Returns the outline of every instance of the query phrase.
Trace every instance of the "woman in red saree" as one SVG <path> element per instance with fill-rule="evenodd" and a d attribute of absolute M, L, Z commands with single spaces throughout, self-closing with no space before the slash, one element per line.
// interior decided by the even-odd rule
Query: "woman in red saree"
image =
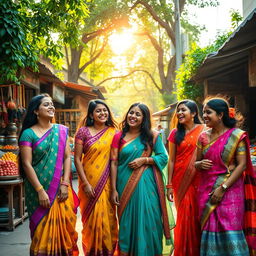
<path fill-rule="evenodd" d="M 110 157 L 111 143 L 115 133 L 115 125 L 110 111 L 106 103 L 100 100 L 92 100 L 89 104 L 86 118 L 82 122 L 82 126 L 77 132 L 75 139 L 75 152 L 74 156 L 76 168 L 79 175 L 79 190 L 78 194 L 80 201 L 80 207 L 83 225 L 82 236 L 82 243 L 85 256 L 91 255 L 96 256 L 109 256 L 113 255 L 116 247 L 118 231 L 117 229 L 116 208 L 110 201 Z"/>
<path fill-rule="evenodd" d="M 221 98 L 207 99 L 204 105 L 203 112 L 203 117 L 206 124 L 210 129 L 200 134 L 198 141 L 198 151 L 197 160 L 195 164 L 200 171 L 199 198 L 199 213 L 201 224 L 202 233 L 200 251 L 200 256 L 216 256 L 220 255 L 231 256 L 237 255 L 241 256 L 256 255 L 256 216 L 255 212 L 256 208 L 256 174 L 252 167 L 249 150 L 249 142 L 247 133 L 235 127 L 237 123 L 235 110 L 229 107 L 227 101 Z"/>
<path fill-rule="evenodd" d="M 176 109 L 176 114 L 178 121 L 177 128 L 172 130 L 169 136 L 169 153 L 168 174 L 167 195 L 168 199 L 170 200 L 174 199 L 175 206 L 177 210 L 177 217 L 176 226 L 174 230 L 174 256 L 199 256 L 200 234 L 200 225 L 198 217 L 197 192 L 198 178 L 194 165 L 196 158 L 196 143 L 199 135 L 205 126 L 201 124 L 198 114 L 198 108 L 195 102 L 190 100 L 184 100 L 179 102 Z"/>

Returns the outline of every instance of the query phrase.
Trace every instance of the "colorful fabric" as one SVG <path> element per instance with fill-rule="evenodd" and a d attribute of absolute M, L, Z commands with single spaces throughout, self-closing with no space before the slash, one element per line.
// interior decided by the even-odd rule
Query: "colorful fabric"
<path fill-rule="evenodd" d="M 78 194 L 80 201 L 80 206 L 83 224 L 82 239 L 84 255 L 92 255 L 97 256 L 108 255 L 113 255 L 116 247 L 118 232 L 116 214 L 116 208 L 112 204 L 110 200 L 111 191 L 110 180 L 110 152 L 112 139 L 115 133 L 115 128 L 109 127 L 92 136 L 88 128 L 86 127 L 81 127 L 78 131 L 75 137 L 75 142 L 79 144 L 83 145 L 83 163 L 84 171 L 89 183 L 93 186 L 96 194 L 95 198 L 89 199 L 84 192 L 81 181 L 79 179 L 79 190 Z"/>
<path fill-rule="evenodd" d="M 176 145 L 176 151 L 175 160 L 172 179 L 172 183 L 174 195 L 174 200 L 177 211 L 177 216 L 176 225 L 174 231 L 174 256 L 199 256 L 200 240 L 201 235 L 200 226 L 200 222 L 198 216 L 198 212 L 197 191 L 199 180 L 198 174 L 195 169 L 194 164 L 196 157 L 196 143 L 199 136 L 205 125 L 199 125 L 186 134 L 183 140 L 179 145 L 175 143 L 175 136 L 177 129 L 172 130 L 169 136 L 168 140 Z"/>
<path fill-rule="evenodd" d="M 63 172 L 63 164 L 68 130 L 65 126 L 54 124 L 51 129 L 46 132 L 40 139 L 37 136 L 31 128 L 25 130 L 20 137 L 19 145 L 32 147 L 32 165 L 40 182 L 49 196 L 50 202 L 50 209 L 40 206 L 37 193 L 33 187 L 27 179 L 25 179 L 25 191 L 26 203 L 30 220 L 30 227 L 32 242 L 30 250 L 30 255 L 35 256 L 41 256 L 74 255 L 78 255 L 77 243 L 77 234 L 75 230 L 76 218 L 76 213 L 77 201 L 70 189 L 68 199 L 64 202 L 59 203 L 57 197 L 60 183 Z"/>
<path fill-rule="evenodd" d="M 250 248 L 250 255 L 255 255 L 256 242 L 255 229 L 255 213 L 256 183 L 244 185 L 244 182 L 255 181 L 256 176 L 252 169 L 248 144 L 248 139 L 246 133 L 239 129 L 234 128 L 229 130 L 212 142 L 209 141 L 209 137 L 206 133 L 202 133 L 199 138 L 199 145 L 202 149 L 203 154 L 203 158 L 212 160 L 213 164 L 212 168 L 208 170 L 204 170 L 200 172 L 199 201 L 199 215 L 201 219 L 202 236 L 201 245 L 201 255 L 221 255 L 220 253 L 225 251 L 225 255 L 249 255 L 248 244 Z M 238 149 L 241 155 L 241 148 L 245 145 L 240 142 L 243 141 L 246 143 L 247 159 L 247 167 L 244 173 L 225 193 L 221 201 L 218 205 L 213 205 L 210 201 L 209 193 L 225 182 L 232 172 L 229 167 L 234 161 Z M 248 189 L 250 186 L 250 198 L 248 198 Z M 245 229 L 245 234 L 242 230 Z M 249 208 L 249 202 L 251 203 Z"/>
<path fill-rule="evenodd" d="M 163 222 L 164 208 L 161 201 L 159 192 L 158 183 L 159 177 L 150 165 L 143 166 L 141 170 L 133 170 L 128 167 L 128 163 L 143 155 L 145 148 L 141 141 L 140 137 L 125 143 L 119 151 L 118 159 L 117 182 L 117 189 L 120 199 L 121 206 L 126 196 L 124 194 L 127 189 L 127 184 L 132 184 L 130 188 L 134 187 L 133 193 L 129 197 L 129 201 L 126 203 L 119 220 L 119 247 L 120 255 L 131 255 L 135 256 L 144 255 L 151 256 L 162 255 L 162 243 L 164 228 Z M 158 136 L 153 148 L 153 155 L 151 155 L 157 167 L 157 172 L 161 172 L 167 163 L 168 159 L 165 148 L 160 137 Z M 135 184 L 130 183 L 133 176 L 133 172 L 141 172 L 139 180 L 134 180 Z M 118 140 L 115 137 L 111 147 L 119 148 Z M 120 133 L 115 136 L 120 138 Z M 164 191 L 163 186 L 160 190 Z"/>

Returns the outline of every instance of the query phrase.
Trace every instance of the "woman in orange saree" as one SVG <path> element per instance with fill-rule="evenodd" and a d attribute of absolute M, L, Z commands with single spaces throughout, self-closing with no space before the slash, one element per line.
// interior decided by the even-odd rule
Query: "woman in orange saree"
<path fill-rule="evenodd" d="M 74 256 L 78 255 L 78 249 L 76 244 L 78 235 L 75 230 L 76 220 L 76 210 L 78 201 L 69 184 L 70 168 L 70 156 L 69 145 L 67 142 L 68 132 L 68 128 L 64 126 L 51 123 L 55 110 L 51 98 L 46 94 L 42 94 L 34 97 L 29 104 L 26 117 L 25 117 L 19 141 L 22 165 L 26 175 L 24 182 L 25 184 L 25 191 L 26 201 L 30 222 L 31 237 L 32 241 L 30 248 L 30 255 L 33 256 Z"/>
<path fill-rule="evenodd" d="M 174 197 L 175 206 L 177 210 L 177 215 L 176 226 L 174 230 L 174 255 L 183 256 L 199 256 L 200 238 L 200 223 L 198 217 L 197 193 L 198 177 L 194 165 L 196 158 L 196 143 L 199 135 L 205 126 L 200 124 L 201 123 L 198 116 L 198 109 L 196 103 L 190 100 L 185 100 L 178 103 L 176 110 L 176 114 L 178 119 L 177 129 L 172 130 L 169 136 L 169 152 L 168 175 L 167 194 L 169 201 Z"/>
<path fill-rule="evenodd" d="M 111 143 L 115 133 L 115 124 L 109 109 L 105 102 L 98 100 L 94 100 L 89 103 L 87 116 L 82 122 L 82 126 L 77 132 L 75 139 L 75 163 L 79 176 L 79 190 L 78 194 L 80 201 L 80 207 L 83 225 L 82 236 L 82 240 L 84 255 L 103 256 L 108 256 L 113 255 L 116 247 L 118 231 L 117 229 L 116 208 L 110 201 L 110 155 Z"/>

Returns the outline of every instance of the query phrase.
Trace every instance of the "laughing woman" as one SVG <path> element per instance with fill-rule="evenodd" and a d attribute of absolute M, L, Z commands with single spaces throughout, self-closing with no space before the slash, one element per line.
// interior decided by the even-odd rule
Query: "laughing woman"
<path fill-rule="evenodd" d="M 116 207 L 111 203 L 110 196 L 110 156 L 111 144 L 115 131 L 115 123 L 113 119 L 109 108 L 106 103 L 100 100 L 91 100 L 89 104 L 86 118 L 82 120 L 81 127 L 77 132 L 75 139 L 75 151 L 74 156 L 76 168 L 79 175 L 79 190 L 78 194 L 80 201 L 80 206 L 83 225 L 82 236 L 82 240 L 84 255 L 103 256 L 112 256 L 115 250 L 117 241 L 117 230 Z"/>
<path fill-rule="evenodd" d="M 256 255 L 256 217 L 255 213 L 256 205 L 256 174 L 253 170 L 250 158 L 249 145 L 247 133 L 235 127 L 237 123 L 235 110 L 229 108 L 227 101 L 221 98 L 213 98 L 205 101 L 203 112 L 203 117 L 206 124 L 210 129 L 200 134 L 198 141 L 198 147 L 196 167 L 200 169 L 199 202 L 199 215 L 201 219 L 201 226 L 202 232 L 200 256 L 216 256 L 220 255 L 231 256 L 237 255 L 241 256 Z"/>
<path fill-rule="evenodd" d="M 77 238 L 77 234 L 75 230 L 76 218 L 76 211 L 75 196 L 72 192 L 69 182 L 70 172 L 70 154 L 69 143 L 67 143 L 68 133 L 67 127 L 60 125 L 50 123 L 54 116 L 55 110 L 52 100 L 47 93 L 33 97 L 29 104 L 26 116 L 23 123 L 21 134 L 19 141 L 22 166 L 25 172 L 25 189 L 26 203 L 30 220 L 30 228 L 32 241 L 30 251 L 30 256 L 42 256 L 40 255 L 55 256 L 59 255 L 68 256 L 73 256 L 78 255 L 78 250 L 76 244 Z"/>
<path fill-rule="evenodd" d="M 119 228 L 119 244 L 120 256 L 139 256 L 144 255 L 151 256 L 162 255 L 162 248 L 163 232 L 166 238 L 170 243 L 170 230 L 166 206 L 162 176 L 162 169 L 166 166 L 168 158 L 165 148 L 161 139 L 157 133 L 153 133 L 151 129 L 150 114 L 148 107 L 141 103 L 135 103 L 130 107 L 122 124 L 122 131 L 116 134 L 112 143 L 111 160 L 111 172 L 112 200 L 118 206 Z"/>
<path fill-rule="evenodd" d="M 169 201 L 174 197 L 175 206 L 177 210 L 177 217 L 176 226 L 174 230 L 174 256 L 199 256 L 200 234 L 200 225 L 198 217 L 197 191 L 198 183 L 198 175 L 194 166 L 194 163 L 196 159 L 196 145 L 198 137 L 204 127 L 201 123 L 198 112 L 198 108 L 195 102 L 191 100 L 184 100 L 177 103 L 176 116 L 178 120 L 177 128 L 172 130 L 168 139 L 169 141 L 169 152 L 168 175 L 167 194 Z"/>

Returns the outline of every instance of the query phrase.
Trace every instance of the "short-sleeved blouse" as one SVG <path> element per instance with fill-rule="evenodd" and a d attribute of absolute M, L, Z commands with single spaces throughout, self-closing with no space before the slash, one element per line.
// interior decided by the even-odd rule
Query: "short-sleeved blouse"
<path fill-rule="evenodd" d="M 119 148 L 125 144 L 126 142 L 123 138 L 121 139 L 122 134 L 122 131 L 118 132 L 114 135 L 113 140 L 111 146 L 111 147 L 115 148 Z M 121 141 L 120 143 L 120 138 L 121 140 Z"/>

